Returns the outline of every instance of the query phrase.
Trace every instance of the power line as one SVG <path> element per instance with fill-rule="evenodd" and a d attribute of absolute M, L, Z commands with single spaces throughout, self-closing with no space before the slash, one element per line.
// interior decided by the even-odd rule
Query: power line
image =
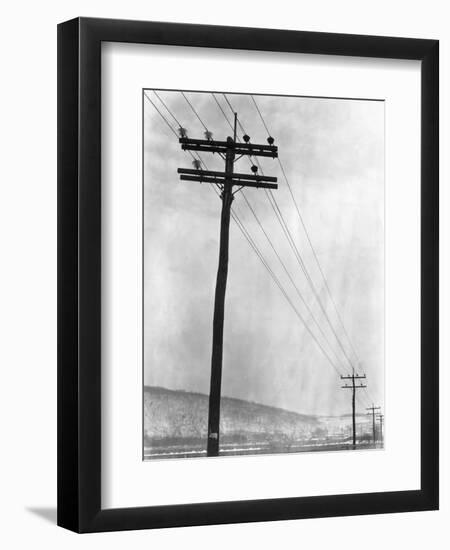
<path fill-rule="evenodd" d="M 287 240 L 314 295 L 341 350 L 354 373 L 354 367 L 327 313 L 304 262 L 281 211 L 276 199 L 270 189 L 265 191 L 265 193 Z M 269 136 L 271 135 L 263 116 L 252 94 L 251 97 L 263 124 Z M 283 167 L 281 164 L 279 157 L 277 157 L 284 176 L 286 180 L 293 199 L 293 194 Z M 234 108 L 225 93 L 223 95 L 231 111 L 234 112 Z M 255 158 L 256 162 L 262 174 L 264 173 L 258 158 Z M 332 301 L 337 314 L 339 315 L 337 309 L 328 287 L 327 289 Z M 366 385 L 364 388 L 369 403 L 371 399 Z M 247 134 L 246 130 L 241 122 L 240 127 L 244 134 Z M 221 111 L 228 123 L 228 119 L 219 104 Z M 333 349 L 328 340 L 326 340 L 331 349 Z M 362 405 L 358 394 L 357 399 Z M 309 238 L 310 247 L 312 247 L 312 243 Z M 339 320 L 343 326 L 342 320 L 339 316 Z M 351 346 L 347 332 L 346 334 L 347 338 Z M 352 352 L 356 353 L 352 345 Z M 356 355 L 358 364 L 360 361 Z M 326 281 L 325 279 L 324 283 L 328 286 Z M 314 316 L 310 313 L 314 321 Z M 319 328 L 322 334 L 324 332 Z M 296 202 L 295 205 L 298 209 Z M 304 225 L 302 218 L 302 224 Z"/>
<path fill-rule="evenodd" d="M 331 292 L 328 282 L 321 265 L 307 229 L 295 198 L 284 168 L 279 158 L 278 160 L 280 167 L 286 182 L 292 199 L 306 236 L 318 268 L 324 282 L 325 287 L 336 314 L 337 317 L 345 335 L 349 345 L 359 365 L 360 360 L 352 343 Z"/>
<path fill-rule="evenodd" d="M 271 133 L 268 128 L 260 110 L 253 95 L 250 95 L 251 99 L 252 99 L 258 113 L 265 128 L 269 137 L 271 134 Z"/>
<path fill-rule="evenodd" d="M 228 105 L 233 113 L 235 112 L 232 106 L 225 93 L 222 94 Z M 237 119 L 237 122 L 239 126 L 243 132 L 245 135 L 246 133 L 239 119 Z"/>
<path fill-rule="evenodd" d="M 144 95 L 146 99 L 150 102 L 161 117 L 167 125 L 172 132 L 173 132 L 177 139 L 178 139 L 178 135 L 177 133 L 170 124 L 167 119 L 161 112 L 155 104 L 148 96 L 144 91 Z"/>
<path fill-rule="evenodd" d="M 312 333 L 302 315 L 299 313 L 282 284 L 270 266 L 246 227 L 233 207 L 232 210 L 232 217 L 236 224 L 251 247 L 254 251 L 269 274 L 293 310 L 296 315 L 308 331 L 328 361 L 340 377 L 341 374 L 335 364 L 331 359 L 313 333 Z M 216 195 L 220 197 L 220 194 L 214 189 Z"/>
<path fill-rule="evenodd" d="M 174 135 L 178 140 L 179 136 L 176 131 L 168 121 L 167 119 L 161 112 L 155 104 L 148 96 L 144 91 L 145 98 L 150 102 L 161 117 Z M 181 128 L 182 126 L 173 113 L 159 95 L 153 90 L 153 91 L 167 111 Z M 198 152 L 194 153 L 188 149 L 187 153 L 188 152 L 194 161 L 198 161 L 205 166 L 208 171 L 208 167 Z M 221 189 L 220 185 L 216 184 L 217 187 Z"/>
<path fill-rule="evenodd" d="M 217 99 L 214 93 L 211 93 L 216 103 L 222 114 L 229 126 L 233 129 L 232 125 L 229 120 L 220 103 Z M 234 111 L 232 106 L 229 100 L 227 99 L 225 94 L 222 94 L 226 100 L 228 105 L 233 113 L 234 115 Z M 253 166 L 253 158 L 250 154 L 250 156 L 246 157 L 249 162 L 251 167 Z M 238 124 L 239 124 L 244 134 L 246 134 L 245 130 L 243 129 L 242 125 L 238 119 Z M 260 169 L 261 167 L 258 158 L 256 157 L 255 159 L 257 164 Z M 241 138 L 237 138 L 238 141 L 241 142 Z M 262 174 L 262 169 L 261 172 Z"/>
<path fill-rule="evenodd" d="M 257 223 L 264 235 L 282 267 L 296 291 L 303 304 L 319 330 L 322 336 L 326 342 L 333 353 L 333 354 L 338 363 L 339 362 L 338 358 L 326 336 L 302 294 L 295 282 L 286 265 L 280 256 L 273 243 L 263 226 L 260 220 L 251 204 L 247 198 L 244 192 L 242 192 L 243 197 L 248 207 L 252 213 Z"/>
<path fill-rule="evenodd" d="M 281 170 L 288 187 L 289 192 L 307 239 L 309 245 L 323 281 L 324 285 L 344 334 L 351 351 L 355 357 L 357 365 L 361 365 L 361 361 L 355 349 L 347 331 L 344 323 L 332 294 L 326 277 L 314 247 L 304 220 L 297 203 L 280 157 L 277 158 Z M 250 95 L 251 98 L 263 125 L 269 136 L 271 133 L 259 107 L 253 95 Z M 369 401 L 373 400 L 370 393 L 366 387 L 365 392 Z M 345 354 L 347 359 L 349 359 L 346 353 Z"/>
<path fill-rule="evenodd" d="M 339 376 L 341 374 L 332 360 L 309 327 L 303 317 L 295 307 L 284 288 L 267 262 L 242 222 L 234 212 L 232 213 L 233 218 L 249 243 L 258 255 L 263 264 L 266 268 L 296 314 L 324 354 Z M 178 137 L 177 133 L 155 105 L 145 93 L 147 98 L 152 104 L 175 135 L 177 137 Z M 158 95 L 158 98 L 172 116 L 177 124 L 181 125 L 163 100 Z M 188 102 L 199 120 L 201 120 L 198 114 L 192 104 Z M 302 299 L 311 315 L 313 315 L 303 298 Z M 324 333 L 316 321 L 316 323 L 322 334 Z M 207 170 L 208 170 L 207 164 L 203 161 L 202 162 Z M 253 212 L 259 224 L 260 223 L 254 211 Z M 221 110 L 228 122 L 228 120 L 222 109 Z M 218 103 L 213 93 L 212 94 L 216 101 Z M 244 199 L 248 202 L 247 198 Z"/>
<path fill-rule="evenodd" d="M 295 306 L 276 275 L 270 267 L 267 261 L 257 246 L 242 222 L 238 219 L 237 223 L 244 235 L 266 269 L 293 310 L 308 332 L 322 352 L 323 354 L 339 376 L 340 376 L 340 372 L 330 357 L 314 334 L 310 329 L 304 318 Z M 237 218 L 236 214 L 233 215 Z"/>
<path fill-rule="evenodd" d="M 311 288 L 320 307 L 327 320 L 330 327 L 345 357 L 349 363 L 352 369 L 354 368 L 334 328 L 318 294 L 304 262 L 286 223 L 276 200 L 271 190 L 264 190 L 287 239 Z M 223 110 L 214 94 L 212 94 L 224 117 L 229 124 L 229 120 Z M 231 103 L 225 93 L 222 94 L 233 114 L 235 112 Z M 242 123 L 238 119 L 238 123 L 243 133 L 247 135 L 247 133 Z M 256 157 L 256 161 L 262 173 L 263 171 L 258 159 Z M 315 320 L 309 307 L 308 307 L 311 316 Z M 322 334 L 324 332 L 319 328 Z M 328 346 L 330 345 L 327 339 Z"/>
<path fill-rule="evenodd" d="M 313 282 L 299 252 L 276 200 L 272 192 L 264 190 L 271 205 L 286 237 L 303 272 L 309 283 L 333 333 L 345 357 L 354 372 L 354 368 L 339 338 L 330 320 L 318 295 Z M 337 358 L 333 349 L 320 326 L 301 295 L 300 297 L 307 308 L 309 312 L 336 358 Z M 234 129 L 214 93 L 211 93 L 219 109 L 229 126 Z M 223 96 L 226 101 L 228 106 L 233 114 L 235 113 L 233 106 L 224 92 Z M 201 120 L 200 116 L 191 103 L 188 102 L 190 107 L 199 120 Z M 262 174 L 264 173 L 259 161 L 258 156 L 255 159 Z M 240 127 L 244 134 L 247 133 L 242 123 L 238 121 Z M 288 275 L 298 294 L 299 292 L 298 287 L 294 283 L 289 275 Z M 268 126 L 264 123 L 265 128 L 268 132 Z M 259 112 L 262 121 L 264 120 L 260 111 Z M 280 263 L 281 259 L 277 253 Z M 256 108 L 257 106 L 256 101 L 254 101 Z"/>
<path fill-rule="evenodd" d="M 196 110 L 183 91 L 181 91 L 181 93 L 184 98 L 197 118 L 200 122 L 204 128 L 207 132 L 209 131 L 208 128 L 203 121 Z"/>
<path fill-rule="evenodd" d="M 233 220 L 237 225 L 251 247 L 260 260 L 296 315 L 305 327 L 327 360 L 339 376 L 341 374 L 336 366 L 334 362 L 311 330 L 303 317 L 294 305 L 287 292 L 284 288 L 280 281 L 271 268 L 243 223 L 235 211 L 231 211 Z M 153 101 L 149 98 L 147 94 L 144 94 L 146 98 L 153 106 L 158 113 L 175 136 L 178 138 L 177 132 L 173 128 L 166 118 L 157 107 Z M 181 127 L 180 123 L 168 106 L 156 92 L 154 92 L 162 104 L 177 124 Z M 214 94 L 212 94 L 215 101 L 226 121 L 230 124 L 220 104 Z M 207 170 L 209 169 L 206 164 L 197 152 L 197 157 Z M 192 109 L 199 119 L 201 120 L 192 104 L 190 104 Z M 220 197 L 219 192 L 212 186 L 213 192 Z M 316 320 L 315 322 L 323 335 L 323 332 Z M 195 161 L 195 158 L 191 151 L 188 151 Z M 227 101 L 228 104 L 232 110 L 231 103 Z M 327 339 L 325 340 L 332 349 Z M 245 132 L 241 123 L 241 128 Z"/>
<path fill-rule="evenodd" d="M 328 361 L 334 369 L 338 376 L 342 376 L 338 368 L 325 351 L 323 347 L 312 332 L 310 330 L 305 320 L 295 307 L 281 283 L 269 265 L 245 227 L 242 221 L 238 218 L 237 214 L 233 211 L 232 216 L 244 236 L 265 267 L 283 295 L 297 316 L 308 331 Z M 359 396 L 357 394 L 355 398 L 359 401 L 360 405 L 364 407 L 364 404 L 359 400 Z"/>
<path fill-rule="evenodd" d="M 280 158 L 278 156 L 278 162 L 283 175 L 288 187 L 289 192 L 307 239 L 317 266 L 324 282 L 325 287 L 338 319 L 350 347 L 359 365 L 361 363 L 358 355 L 352 343 L 331 292 L 329 285 L 314 247 L 307 228 L 294 195 L 283 165 Z M 267 125 L 260 109 L 253 95 L 250 96 L 254 104 L 264 126 L 269 135 L 270 135 Z"/>
<path fill-rule="evenodd" d="M 337 316 L 339 322 L 342 328 L 351 350 L 352 351 L 358 365 L 362 363 L 361 362 L 352 343 L 332 295 L 328 283 L 313 245 L 307 228 L 296 201 L 290 184 L 280 158 L 278 156 L 277 159 L 286 182 L 292 199 L 303 228 L 317 265 L 321 274 L 326 290 Z M 251 98 L 263 125 L 269 136 L 272 135 L 259 107 L 253 95 L 250 95 Z M 346 352 L 341 348 L 351 367 L 354 368 Z M 371 399 L 367 388 L 365 388 L 365 392 L 369 400 Z M 330 323 L 330 329 L 331 327 L 331 321 L 326 316 Z M 335 333 L 335 336 L 340 343 L 340 341 Z M 276 202 L 275 197 L 274 200 Z"/>
<path fill-rule="evenodd" d="M 351 368 L 353 368 L 352 362 L 348 356 L 342 343 L 329 317 L 324 305 L 308 271 L 305 263 L 300 253 L 282 213 L 280 208 L 274 196 L 269 190 L 266 194 L 270 197 L 269 201 L 276 214 L 278 220 L 293 251 L 299 265 L 313 293 L 320 308 L 323 313 L 332 332 L 343 354 L 347 360 Z"/>
<path fill-rule="evenodd" d="M 340 377 L 341 373 L 336 365 L 315 335 L 310 329 L 304 318 L 296 308 L 282 284 L 271 268 L 267 261 L 261 252 L 242 221 L 233 208 L 232 217 L 249 244 L 254 251 L 288 303 L 298 318 L 302 323 L 319 348 L 322 352 L 324 356 Z M 146 99 L 150 102 L 161 117 L 175 136 L 179 138 L 177 133 L 152 100 L 144 93 Z M 180 126 L 182 125 L 159 95 L 158 98 L 177 124 Z M 217 100 L 214 94 L 212 94 L 225 119 L 229 122 L 223 110 Z M 197 153 L 200 161 L 208 171 L 208 167 L 205 161 L 201 159 L 200 155 Z M 219 192 L 214 188 L 211 189 L 220 197 Z M 322 334 L 324 333 L 316 321 L 316 323 Z M 194 159 L 195 158 L 191 151 L 188 151 Z M 326 340 L 331 349 L 330 343 Z M 231 105 L 229 101 L 227 103 Z"/>
<path fill-rule="evenodd" d="M 154 90 L 152 90 L 155 95 L 159 100 L 165 108 L 170 115 L 174 120 L 180 129 L 182 126 L 182 125 L 175 116 L 172 111 L 168 108 L 166 104 L 162 99 L 158 93 Z"/>
<path fill-rule="evenodd" d="M 215 101 L 217 105 L 224 117 L 231 129 L 232 131 L 233 129 L 232 124 L 231 124 L 226 115 L 222 107 L 216 97 L 214 93 L 211 93 L 211 94 Z"/>
<path fill-rule="evenodd" d="M 290 246 L 294 253 L 294 255 L 302 270 L 310 285 L 314 286 L 304 263 L 294 241 L 276 200 L 271 191 L 265 189 L 264 191 L 270 204 Z M 353 372 L 354 368 L 343 348 L 339 338 L 333 327 L 329 318 L 325 311 L 321 308 L 323 312 L 324 312 L 329 325 L 345 356 L 351 367 Z M 214 94 L 212 94 L 226 121 L 230 124 L 228 118 L 224 112 Z M 222 94 L 226 100 L 231 112 L 234 113 L 234 109 L 231 103 L 228 99 L 225 94 Z M 264 173 L 257 157 L 255 159 L 262 174 Z M 327 338 L 325 336 L 325 339 L 336 358 L 335 353 Z M 247 133 L 241 122 L 240 127 L 244 134 L 248 134 Z M 355 395 L 360 405 L 364 406 L 360 399 L 359 395 Z M 323 305 L 316 293 L 316 298 L 320 306 Z M 317 322 L 317 324 L 322 334 L 324 333 Z M 315 321 L 315 319 L 308 307 L 311 316 Z M 368 401 L 369 403 L 371 398 L 367 396 Z M 367 390 L 365 386 L 365 391 L 367 394 Z"/>
<path fill-rule="evenodd" d="M 296 315 L 308 331 L 322 352 L 337 374 L 342 377 L 342 375 L 335 363 L 331 359 L 309 329 L 305 320 L 297 310 L 291 300 L 283 285 L 270 267 L 267 261 L 242 221 L 233 207 L 231 213 L 233 220 L 236 224 L 246 240 L 255 253 L 286 300 Z M 356 399 L 363 408 L 365 406 L 360 400 L 358 394 L 356 394 Z M 214 191 L 219 198 L 221 196 L 216 189 L 212 188 L 213 193 Z"/>
<path fill-rule="evenodd" d="M 273 245 L 256 214 L 249 202 L 244 193 L 242 193 L 247 204 L 269 242 L 277 257 L 287 274 L 297 293 L 301 299 L 325 340 L 335 356 L 337 358 L 334 351 L 322 329 L 313 314 L 310 308 L 303 297 L 288 271 L 284 263 L 275 249 Z M 285 227 L 292 242 L 293 242 L 292 236 L 290 234 L 288 228 L 274 197 L 272 191 L 270 191 L 270 195 L 275 203 L 279 213 L 283 221 Z M 229 120 L 213 92 L 211 94 L 225 119 L 232 129 L 231 124 Z M 228 105 L 233 115 L 235 112 L 231 103 L 228 99 L 225 93 L 222 94 Z M 201 119 L 198 113 L 191 103 L 186 98 L 192 110 L 199 120 Z M 242 123 L 237 118 L 237 122 L 244 134 L 246 134 L 245 128 L 244 128 Z M 257 157 L 256 161 L 261 169 L 261 173 L 263 173 Z M 267 194 L 267 190 L 265 189 L 265 193 Z M 308 276 L 306 272 L 304 276 Z M 278 215 L 276 211 L 275 212 L 278 218 Z M 339 371 L 338 374 L 342 374 Z M 304 266 L 301 259 L 300 260 Z M 282 227 L 284 229 L 283 224 Z M 336 333 L 335 336 L 337 338 Z"/>
<path fill-rule="evenodd" d="M 296 257 L 302 271 L 307 280 L 310 287 L 320 307 L 341 350 L 352 369 L 354 368 L 352 363 L 344 348 L 340 339 L 334 328 L 332 323 L 324 306 L 312 280 L 300 253 L 297 247 L 286 222 L 275 198 L 272 192 L 265 190 L 265 192 L 268 197 L 272 207 L 276 213 L 277 218 Z M 225 94 L 223 95 L 232 111 L 233 111 L 233 107 Z M 241 124 L 240 126 L 243 132 L 247 133 Z M 255 103 L 257 102 L 253 99 Z"/>

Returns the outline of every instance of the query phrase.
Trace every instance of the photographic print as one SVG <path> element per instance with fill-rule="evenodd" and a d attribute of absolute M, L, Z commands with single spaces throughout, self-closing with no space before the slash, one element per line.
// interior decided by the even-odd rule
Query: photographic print
<path fill-rule="evenodd" d="M 202 91 L 143 89 L 143 97 L 143 460 L 329 451 L 361 451 L 384 448 L 384 101 L 362 98 L 301 97 Z"/>

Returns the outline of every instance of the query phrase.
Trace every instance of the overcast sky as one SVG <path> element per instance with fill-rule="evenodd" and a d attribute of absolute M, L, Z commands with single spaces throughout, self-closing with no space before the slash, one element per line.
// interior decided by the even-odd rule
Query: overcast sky
<path fill-rule="evenodd" d="M 279 155 L 341 317 L 367 376 L 371 398 L 383 406 L 384 362 L 384 102 L 372 101 L 254 96 L 279 150 Z M 192 158 L 182 150 L 173 134 L 148 100 L 144 105 L 144 384 L 205 393 L 209 392 L 213 307 L 218 258 L 221 202 L 208 184 L 178 181 L 177 167 L 192 168 Z M 225 315 L 222 394 L 309 414 L 339 414 L 351 411 L 350 391 L 340 389 L 340 378 L 307 331 L 233 221 L 230 228 L 230 253 Z M 292 252 L 263 190 L 250 188 L 244 191 L 327 338 L 321 335 L 280 264 L 240 193 L 236 195 L 233 206 L 297 308 L 341 372 L 351 372 L 347 361 Z M 278 176 L 279 189 L 273 192 L 347 356 L 353 357 L 323 283 L 277 160 L 261 159 L 264 174 Z M 210 93 L 185 93 L 214 137 L 221 140 L 231 134 L 229 126 Z M 253 143 L 266 143 L 267 133 L 249 95 L 226 94 Z M 160 95 L 192 138 L 203 138 L 204 129 L 180 92 L 160 91 Z M 207 152 L 202 156 L 210 169 L 223 170 L 223 160 Z M 150 89 L 147 93 L 175 129 L 176 124 Z M 216 96 L 231 121 L 231 110 L 220 93 Z M 250 171 L 245 157 L 236 164 L 235 171 Z M 368 396 L 361 390 L 360 410 L 369 405 Z"/>

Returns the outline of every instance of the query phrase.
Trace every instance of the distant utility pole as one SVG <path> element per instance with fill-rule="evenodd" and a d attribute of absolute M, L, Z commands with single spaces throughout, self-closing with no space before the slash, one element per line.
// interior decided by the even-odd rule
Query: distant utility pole
<path fill-rule="evenodd" d="M 373 427 L 373 442 L 375 447 L 376 445 L 376 422 L 375 420 L 376 412 L 374 411 L 382 409 L 380 408 L 382 407 L 375 407 L 372 403 L 372 407 L 370 407 L 366 408 L 367 411 L 371 411 L 366 414 L 370 415 L 371 414 L 372 415 Z"/>
<path fill-rule="evenodd" d="M 355 410 L 356 390 L 366 388 L 367 386 L 361 383 L 358 385 L 355 384 L 355 380 L 366 379 L 366 375 L 358 375 L 353 372 L 352 375 L 344 376 L 340 375 L 342 380 L 351 380 L 352 384 L 350 385 L 346 384 L 341 387 L 347 389 L 352 389 L 352 422 L 353 444 L 353 449 L 356 445 L 356 423 Z"/>
<path fill-rule="evenodd" d="M 378 421 L 379 419 L 380 431 L 380 441 L 381 447 L 383 444 L 383 429 L 384 415 L 380 413 L 380 414 L 377 415 Z"/>
<path fill-rule="evenodd" d="M 258 168 L 253 165 L 252 170 L 253 174 L 234 173 L 234 163 L 244 156 L 262 156 L 276 158 L 278 154 L 278 148 L 273 145 L 274 141 L 270 135 L 267 139 L 269 145 L 251 143 L 248 135 L 243 136 L 243 143 L 236 141 L 237 112 L 234 116 L 234 134 L 225 141 L 214 141 L 210 132 L 205 133 L 207 140 L 189 139 L 186 135 L 186 131 L 180 127 L 180 137 L 179 141 L 183 150 L 218 153 L 225 161 L 225 172 L 202 170 L 200 161 L 194 161 L 195 169 L 177 169 L 181 180 L 209 183 L 218 185 L 221 190 L 222 210 L 221 215 L 219 259 L 216 283 L 214 313 L 209 406 L 207 452 L 207 456 L 219 456 L 219 434 L 223 344 L 224 311 L 226 286 L 228 269 L 229 231 L 231 208 L 234 194 L 244 187 L 249 187 L 277 189 L 277 178 L 257 175 Z M 239 187 L 233 192 L 233 186 Z"/>

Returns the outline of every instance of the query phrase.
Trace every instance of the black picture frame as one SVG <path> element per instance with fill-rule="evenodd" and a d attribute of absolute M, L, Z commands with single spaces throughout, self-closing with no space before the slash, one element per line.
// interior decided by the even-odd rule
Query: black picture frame
<path fill-rule="evenodd" d="M 439 83 L 438 79 L 439 43 L 435 40 L 384 37 L 153 22 L 77 18 L 58 25 L 58 525 L 77 532 L 89 532 L 262 521 L 430 510 L 438 509 L 439 480 L 438 355 L 438 273 Z M 101 45 L 102 41 L 367 57 L 421 60 L 421 437 L 421 490 L 177 505 L 101 510 L 101 148 Z"/>

